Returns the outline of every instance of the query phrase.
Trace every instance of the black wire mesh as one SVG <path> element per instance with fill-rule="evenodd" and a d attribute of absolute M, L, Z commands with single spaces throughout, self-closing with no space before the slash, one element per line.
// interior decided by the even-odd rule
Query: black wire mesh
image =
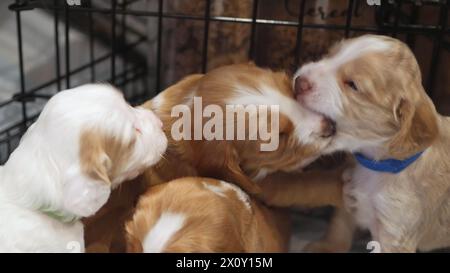
<path fill-rule="evenodd" d="M 195 14 L 175 12 L 166 9 L 167 4 L 176 0 L 110 0 L 107 6 L 99 6 L 97 1 L 83 0 L 17 0 L 8 7 L 16 16 L 20 90 L 8 100 L 0 102 L 0 108 L 13 104 L 20 104 L 21 120 L 0 130 L 0 163 L 4 163 L 17 144 L 24 131 L 36 118 L 39 113 L 30 113 L 30 102 L 47 99 L 53 95 L 41 92 L 52 88 L 57 91 L 74 86 L 73 78 L 80 73 L 89 73 L 86 82 L 96 82 L 101 81 L 113 83 L 122 89 L 126 98 L 135 105 L 149 98 L 169 84 L 162 80 L 163 67 L 165 24 L 166 20 L 198 22 L 202 28 L 203 42 L 199 45 L 201 64 L 194 72 L 206 72 L 208 69 L 210 37 L 217 29 L 215 24 L 235 24 L 249 26 L 247 57 L 259 64 L 266 64 L 264 59 L 257 53 L 267 45 L 260 38 L 260 33 L 271 28 L 294 28 L 296 33 L 293 49 L 289 52 L 293 67 L 304 61 L 305 32 L 317 31 L 342 32 L 342 37 L 349 37 L 367 33 L 376 33 L 400 37 L 413 48 L 418 44 L 417 37 L 426 37 L 433 45 L 429 57 L 430 63 L 424 83 L 431 97 L 434 98 L 436 78 L 439 69 L 450 69 L 438 64 L 443 51 L 450 52 L 448 18 L 449 4 L 447 0 L 413 0 L 381 1 L 380 6 L 372 6 L 375 23 L 371 25 L 354 24 L 354 22 L 362 5 L 379 1 L 356 0 L 347 0 L 347 10 L 341 14 L 345 18 L 343 24 L 330 22 L 323 24 L 308 22 L 305 18 L 316 11 L 305 8 L 315 0 L 283 0 L 286 12 L 297 20 L 265 18 L 261 14 L 261 8 L 269 2 L 279 0 L 245 0 L 251 7 L 249 16 L 211 14 L 211 7 L 217 0 L 200 0 L 191 2 L 203 2 L 203 13 Z M 24 57 L 22 26 L 21 15 L 39 9 L 51 13 L 54 19 L 54 53 L 55 59 L 54 78 L 34 86 L 27 86 L 24 65 L 27 61 Z M 156 26 L 156 51 L 155 58 L 148 59 L 135 49 L 148 42 L 148 33 L 135 29 L 126 22 L 129 17 L 153 18 L 152 24 Z M 82 65 L 74 67 L 70 56 L 73 49 L 70 40 L 70 33 L 75 27 L 87 35 L 89 46 L 89 61 Z M 429 6 L 439 10 L 435 24 L 424 24 L 420 22 L 418 10 Z M 99 31 L 95 24 L 97 16 L 109 16 L 108 31 Z M 157 8 L 153 10 L 132 9 L 135 2 L 154 2 Z M 99 40 L 109 47 L 109 52 L 104 54 L 96 53 L 94 44 Z M 97 67 L 106 63 L 110 67 L 108 76 L 101 79 L 97 72 Z M 64 24 L 64 33 L 59 27 Z M 63 36 L 65 43 L 60 43 Z M 135 39 L 130 39 L 131 34 Z"/>

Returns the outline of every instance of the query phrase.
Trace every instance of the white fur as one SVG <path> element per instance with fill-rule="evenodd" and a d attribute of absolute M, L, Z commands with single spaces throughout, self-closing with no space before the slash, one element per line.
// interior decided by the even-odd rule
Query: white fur
<path fill-rule="evenodd" d="M 320 134 L 322 130 L 322 122 L 323 118 L 322 116 L 308 110 L 300 105 L 293 99 L 283 95 L 279 92 L 271 89 L 271 87 L 264 85 L 258 87 L 257 91 L 244 86 L 236 86 L 237 95 L 226 103 L 228 104 L 235 105 L 265 105 L 270 106 L 274 105 L 279 107 L 280 112 L 289 118 L 294 125 L 295 129 L 295 133 L 299 142 L 305 144 L 317 142 L 317 138 Z"/>
<path fill-rule="evenodd" d="M 38 119 L 26 132 L 19 145 L 1 169 L 0 178 L 0 250 L 4 252 L 69 252 L 67 245 L 71 241 L 79 242 L 81 251 L 84 251 L 83 228 L 81 222 L 63 223 L 43 213 L 43 210 L 56 213 L 63 218 L 79 218 L 92 215 L 107 201 L 112 187 L 136 175 L 159 160 L 167 145 L 167 139 L 162 131 L 160 121 L 149 111 L 133 108 L 126 103 L 122 95 L 111 86 L 100 84 L 91 84 L 60 92 L 49 100 Z M 113 185 L 108 186 L 105 181 L 96 181 L 80 171 L 79 146 L 81 131 L 94 130 L 123 141 L 135 140 L 135 145 L 129 160 L 125 166 L 107 166 L 119 170 L 119 176 L 110 178 Z M 105 153 L 105 164 L 109 159 Z M 137 134 L 136 127 L 142 132 Z"/>
<path fill-rule="evenodd" d="M 384 41 L 380 39 L 376 38 L 372 36 L 368 36 L 360 39 L 357 39 L 347 45 L 334 56 L 326 60 L 328 66 L 332 67 L 335 69 L 368 53 L 372 52 L 385 51 L 389 49 L 390 45 Z"/>
<path fill-rule="evenodd" d="M 251 210 L 251 205 L 249 196 L 241 189 L 237 186 L 233 184 L 224 181 L 220 181 L 220 185 L 218 186 L 205 182 L 203 182 L 203 186 L 214 193 L 220 196 L 225 198 L 227 197 L 225 193 L 230 190 L 235 192 L 236 196 L 243 204 L 248 210 Z"/>
<path fill-rule="evenodd" d="M 265 168 L 261 168 L 258 172 L 256 176 L 253 178 L 256 182 L 260 181 L 266 177 L 267 177 L 267 175 L 271 173 L 270 170 L 269 170 Z"/>
<path fill-rule="evenodd" d="M 226 197 L 225 191 L 226 192 L 225 188 L 222 187 L 222 185 L 217 186 L 206 182 L 203 182 L 203 186 L 207 189 L 216 194 L 222 197 Z"/>
<path fill-rule="evenodd" d="M 234 184 L 229 183 L 224 181 L 221 181 L 221 185 L 228 190 L 231 190 L 235 192 L 238 198 L 244 205 L 248 210 L 251 210 L 251 207 L 250 198 L 247 193 L 246 193 L 240 188 Z"/>
<path fill-rule="evenodd" d="M 183 227 L 186 217 L 185 215 L 177 213 L 163 212 L 156 223 L 149 232 L 146 236 L 143 243 L 143 247 L 144 253 L 159 253 L 163 252 L 165 247 L 172 237 L 174 235 Z"/>
<path fill-rule="evenodd" d="M 340 89 L 336 73 L 341 67 L 350 62 L 359 58 L 368 53 L 388 50 L 391 46 L 381 39 L 374 36 L 364 36 L 348 43 L 335 55 L 329 58 L 325 58 L 317 62 L 310 63 L 303 66 L 296 72 L 293 78 L 294 84 L 297 77 L 301 76 L 307 78 L 313 85 L 314 90 L 306 95 L 301 99 L 304 105 L 313 110 L 323 114 L 335 120 L 342 118 L 343 106 L 343 102 L 344 98 Z"/>
<path fill-rule="evenodd" d="M 160 107 L 164 105 L 165 97 L 165 92 L 161 92 L 156 96 L 152 98 L 151 103 L 151 109 L 158 115 L 160 114 L 158 110 L 162 108 Z"/>
<path fill-rule="evenodd" d="M 359 165 L 357 165 L 352 171 L 348 170 L 347 178 L 348 182 L 344 185 L 344 198 L 347 209 L 353 212 L 355 218 L 361 228 L 369 229 L 376 226 L 376 219 L 374 207 L 375 197 L 379 192 L 382 185 L 382 177 L 390 174 L 384 174 L 367 169 Z"/>

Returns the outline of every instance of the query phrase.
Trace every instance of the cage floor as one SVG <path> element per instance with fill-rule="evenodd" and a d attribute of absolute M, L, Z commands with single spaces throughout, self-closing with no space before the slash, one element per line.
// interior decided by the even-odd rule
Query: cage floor
<path fill-rule="evenodd" d="M 308 244 L 320 240 L 325 233 L 328 227 L 328 221 L 322 217 L 312 216 L 301 213 L 296 211 L 291 211 L 292 223 L 292 232 L 290 242 L 289 252 L 294 253 L 300 253 L 304 252 L 304 247 Z M 355 240 L 353 242 L 353 246 L 350 252 L 361 253 L 366 253 L 370 252 L 365 248 L 370 239 L 366 237 L 355 236 Z"/>

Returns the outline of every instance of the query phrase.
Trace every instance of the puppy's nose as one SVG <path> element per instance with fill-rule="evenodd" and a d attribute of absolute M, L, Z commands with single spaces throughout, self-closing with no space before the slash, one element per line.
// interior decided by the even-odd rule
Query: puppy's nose
<path fill-rule="evenodd" d="M 294 88 L 297 96 L 298 95 L 304 94 L 313 90 L 313 85 L 311 82 L 307 77 L 303 76 L 298 76 L 295 80 L 295 84 Z"/>
<path fill-rule="evenodd" d="M 336 133 L 336 124 L 333 120 L 324 117 L 322 121 L 322 132 L 321 136 L 324 138 L 328 138 L 334 136 Z"/>

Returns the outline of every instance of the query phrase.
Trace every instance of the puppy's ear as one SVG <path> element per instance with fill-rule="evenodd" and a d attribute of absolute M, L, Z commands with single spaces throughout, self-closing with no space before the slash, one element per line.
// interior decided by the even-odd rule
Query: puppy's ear
<path fill-rule="evenodd" d="M 106 141 L 103 141 L 101 136 L 90 133 L 86 133 L 81 136 L 80 141 L 80 160 L 82 172 L 95 180 L 97 180 L 109 185 L 111 184 L 108 173 L 111 169 L 112 165 L 111 159 L 109 157 L 106 152 Z"/>
<path fill-rule="evenodd" d="M 399 124 L 399 130 L 389 145 L 389 151 L 392 156 L 401 159 L 407 158 L 425 149 L 431 145 L 438 135 L 438 131 L 437 118 L 431 102 L 426 98 L 415 104 L 406 99 L 401 98 L 393 109 L 396 122 Z"/>
<path fill-rule="evenodd" d="M 108 175 L 111 165 L 111 161 L 105 150 L 105 143 L 98 135 L 87 133 L 81 136 L 80 141 L 79 164 L 75 164 L 66 170 L 63 181 L 63 187 L 64 205 L 67 210 L 79 216 L 86 217 L 93 215 L 107 202 L 111 192 L 111 182 Z"/>
<path fill-rule="evenodd" d="M 259 194 L 261 191 L 260 187 L 246 175 L 240 166 L 239 156 L 231 141 L 221 141 L 219 142 L 203 142 L 203 147 L 196 149 L 200 154 L 199 159 L 200 157 L 197 167 L 200 176 L 212 177 L 236 184 L 249 194 Z M 211 151 L 222 156 L 211 157 Z"/>
<path fill-rule="evenodd" d="M 247 176 L 241 168 L 237 156 L 233 154 L 226 158 L 224 173 L 224 179 L 228 182 L 235 183 L 240 187 L 246 192 L 252 195 L 259 195 L 262 191 L 260 187 L 252 180 Z"/>

